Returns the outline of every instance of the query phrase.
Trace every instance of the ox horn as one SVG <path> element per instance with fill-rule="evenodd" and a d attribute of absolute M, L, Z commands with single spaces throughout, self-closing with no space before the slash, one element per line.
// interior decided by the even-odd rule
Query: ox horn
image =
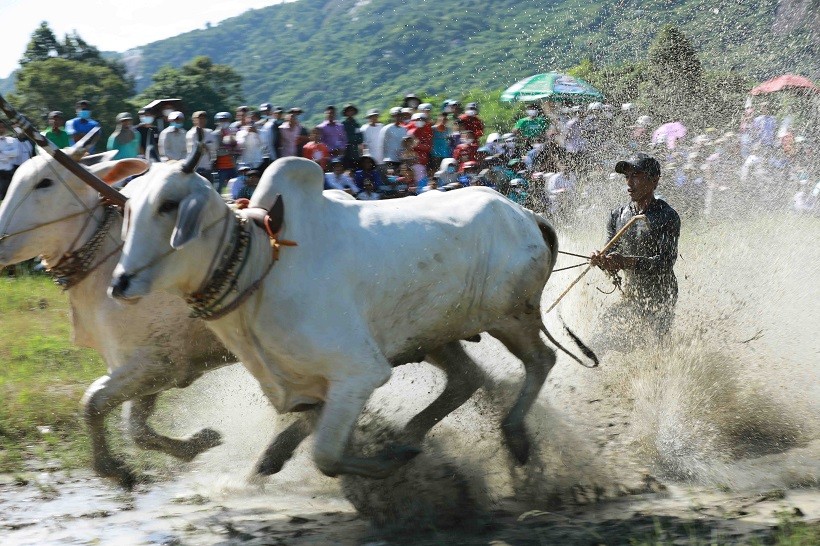
<path fill-rule="evenodd" d="M 74 160 L 79 161 L 85 155 L 98 139 L 100 135 L 100 126 L 95 126 L 87 134 L 83 136 L 81 140 L 74 144 L 69 150 L 68 155 Z"/>
<path fill-rule="evenodd" d="M 202 156 L 204 144 L 203 141 L 204 137 L 204 133 L 200 127 L 197 127 L 196 132 L 196 137 L 194 141 L 194 146 L 191 152 L 187 157 L 181 169 L 183 173 L 190 174 L 194 172 Z"/>
<path fill-rule="evenodd" d="M 55 160 L 85 183 L 97 191 L 107 200 L 116 206 L 123 206 L 126 200 L 125 196 L 107 184 L 59 149 L 42 135 L 36 129 L 26 117 L 20 114 L 0 94 L 0 110 L 21 129 L 30 140 L 39 146 Z"/>

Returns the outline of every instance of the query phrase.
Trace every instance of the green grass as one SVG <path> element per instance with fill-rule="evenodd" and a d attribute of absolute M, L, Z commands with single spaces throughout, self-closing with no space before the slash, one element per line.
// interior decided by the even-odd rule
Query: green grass
<path fill-rule="evenodd" d="M 24 275 L 17 278 L 0 277 L 0 472 L 16 472 L 24 470 L 26 459 L 58 460 L 65 469 L 87 466 L 89 462 L 89 446 L 79 407 L 79 401 L 84 391 L 93 380 L 105 373 L 106 367 L 98 355 L 93 351 L 72 345 L 67 298 L 47 277 Z M 41 433 L 37 426 L 50 427 L 51 433 Z"/>

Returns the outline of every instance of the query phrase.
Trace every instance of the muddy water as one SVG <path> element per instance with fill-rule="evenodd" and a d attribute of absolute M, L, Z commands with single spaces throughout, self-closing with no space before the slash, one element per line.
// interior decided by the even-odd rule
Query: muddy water
<path fill-rule="evenodd" d="M 225 443 L 187 466 L 171 462 L 159 469 L 146 469 L 156 480 L 126 494 L 86 473 L 32 471 L 25 486 L 9 476 L 0 485 L 0 544 L 317 544 L 410 543 L 485 544 L 494 539 L 514 544 L 563 543 L 628 543 L 627 536 L 650 536 L 659 524 L 670 536 L 713 538 L 765 534 L 780 514 L 820 521 L 817 485 L 820 474 L 820 337 L 820 283 L 816 279 L 820 256 L 816 243 L 820 230 L 817 220 L 780 216 L 711 223 L 690 223 L 683 233 L 677 270 L 681 288 L 675 335 L 661 351 L 638 336 L 627 351 L 602 346 L 596 333 L 607 327 L 595 319 L 616 299 L 594 289 L 607 287 L 606 277 L 593 271 L 559 308 L 564 319 L 603 354 L 601 369 L 586 370 L 561 355 L 528 422 L 536 444 L 531 462 L 523 469 L 512 465 L 500 441 L 497 424 L 521 380 L 519 365 L 491 338 L 467 346 L 487 371 L 487 385 L 475 398 L 434 429 L 424 454 L 391 484 L 345 484 L 368 499 L 366 508 L 417 515 L 409 530 L 374 530 L 346 500 L 339 481 L 322 477 L 312 466 L 306 444 L 283 472 L 260 486 L 247 483 L 254 460 L 275 432 L 274 417 L 254 383 L 240 367 L 216 371 L 193 388 L 171 397 L 158 420 L 157 427 L 185 434 L 209 425 L 225 433 Z M 382 422 L 402 423 L 436 396 L 442 382 L 439 373 L 422 364 L 398 369 L 390 383 L 375 394 L 370 406 Z M 561 237 L 565 249 L 584 251 L 600 244 L 597 230 L 587 226 Z M 472 524 L 462 531 L 440 530 L 420 536 L 416 531 L 455 518 L 475 507 Z M 545 307 L 574 274 L 559 272 L 544 297 Z M 472 506 L 453 503 L 455 487 L 465 487 Z M 433 508 L 425 513 L 407 507 L 409 498 Z M 556 317 L 547 322 L 557 331 Z"/>

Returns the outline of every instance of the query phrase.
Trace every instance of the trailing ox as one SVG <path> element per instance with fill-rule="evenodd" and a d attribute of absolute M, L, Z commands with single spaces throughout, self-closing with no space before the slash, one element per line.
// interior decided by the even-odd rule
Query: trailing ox
<path fill-rule="evenodd" d="M 463 403 L 483 384 L 481 371 L 459 343 L 486 330 L 523 362 L 526 374 L 521 392 L 501 426 L 508 446 L 518 462 L 525 463 L 530 449 L 523 421 L 555 361 L 555 353 L 539 337 L 543 326 L 539 303 L 556 259 L 557 237 L 545 219 L 514 204 L 489 188 L 473 188 L 387 201 L 364 202 L 340 198 L 335 191 L 322 192 L 323 173 L 315 163 L 299 158 L 280 159 L 266 170 L 247 211 L 233 212 L 204 179 L 192 173 L 197 157 L 193 155 L 182 169 L 171 165 L 156 165 L 127 203 L 125 245 L 109 291 L 115 298 L 136 303 L 162 289 L 186 297 L 226 346 L 234 352 L 256 379 L 279 413 L 307 411 L 273 441 L 256 468 L 262 475 L 277 472 L 307 433 L 315 432 L 314 460 L 321 471 L 330 476 L 344 473 L 383 478 L 415 456 L 427 431 Z M 346 452 L 352 430 L 371 393 L 389 379 L 392 367 L 425 360 L 444 370 L 448 382 L 440 396 L 407 424 L 408 445 L 391 446 L 372 458 Z M 263 229 L 249 220 L 259 208 L 270 210 L 274 233 L 283 216 L 281 235 L 299 246 L 274 245 Z"/>
<path fill-rule="evenodd" d="M 42 255 L 51 272 L 67 289 L 75 344 L 95 349 L 108 365 L 108 374 L 96 380 L 87 390 L 82 401 L 84 418 L 90 435 L 94 468 L 102 476 L 113 478 L 128 488 L 136 479 L 127 465 L 112 454 L 106 440 L 104 422 L 106 415 L 125 402 L 132 402 L 128 426 L 136 444 L 143 448 L 158 450 L 184 460 L 191 460 L 198 454 L 220 443 L 220 434 L 205 428 L 187 439 L 168 438 L 154 431 L 146 422 L 154 410 L 158 394 L 168 389 L 186 387 L 205 372 L 234 360 L 201 322 L 188 317 L 189 311 L 183 301 L 171 295 L 158 293 L 144 299 L 136 306 L 124 306 L 107 298 L 106 291 L 120 252 L 122 218 L 119 212 L 100 203 L 99 195 L 49 156 L 39 155 L 23 164 L 15 174 L 5 200 L 0 207 L 0 266 L 16 263 Z M 109 154 L 99 154 L 81 160 L 99 177 L 112 184 L 144 171 L 148 165 L 141 160 L 106 161 Z"/>

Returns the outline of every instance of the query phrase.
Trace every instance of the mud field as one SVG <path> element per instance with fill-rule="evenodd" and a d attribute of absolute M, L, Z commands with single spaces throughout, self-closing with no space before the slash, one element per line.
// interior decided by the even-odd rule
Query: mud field
<path fill-rule="evenodd" d="M 520 365 L 494 340 L 485 335 L 480 344 L 465 344 L 486 370 L 486 384 L 472 400 L 432 430 L 422 454 L 398 474 L 382 481 L 325 478 L 311 465 L 309 440 L 280 474 L 258 484 L 247 480 L 255 460 L 275 433 L 274 415 L 253 381 L 239 365 L 213 372 L 188 390 L 168 396 L 156 423 L 158 429 L 184 434 L 209 425 L 224 433 L 224 443 L 187 465 L 173 462 L 142 468 L 147 481 L 128 494 L 84 471 L 67 474 L 48 461 L 31 461 L 28 474 L 0 477 L 0 544 L 354 545 L 425 544 L 696 544 L 771 543 L 785 521 L 820 522 L 820 393 L 819 283 L 815 280 L 820 257 L 816 242 L 820 229 L 817 220 L 780 215 L 718 224 L 705 222 L 685 224 L 676 271 L 681 286 L 675 333 L 666 348 L 652 347 L 639 335 L 629 339 L 596 319 L 617 299 L 595 290 L 609 288 L 606 278 L 596 271 L 559 307 L 562 317 L 603 356 L 601 369 L 586 370 L 561 354 L 527 422 L 536 444 L 529 464 L 516 468 L 501 442 L 498 424 L 521 380 Z M 357 434 L 357 448 L 368 451 L 390 436 L 384 427 L 400 425 L 437 395 L 443 378 L 427 364 L 397 368 L 389 384 L 378 391 Z M 584 252 L 600 244 L 595 231 L 583 237 L 562 233 L 562 248 Z M 556 272 L 543 301 L 545 308 L 574 276 Z M 547 324 L 559 332 L 556 315 Z"/>

